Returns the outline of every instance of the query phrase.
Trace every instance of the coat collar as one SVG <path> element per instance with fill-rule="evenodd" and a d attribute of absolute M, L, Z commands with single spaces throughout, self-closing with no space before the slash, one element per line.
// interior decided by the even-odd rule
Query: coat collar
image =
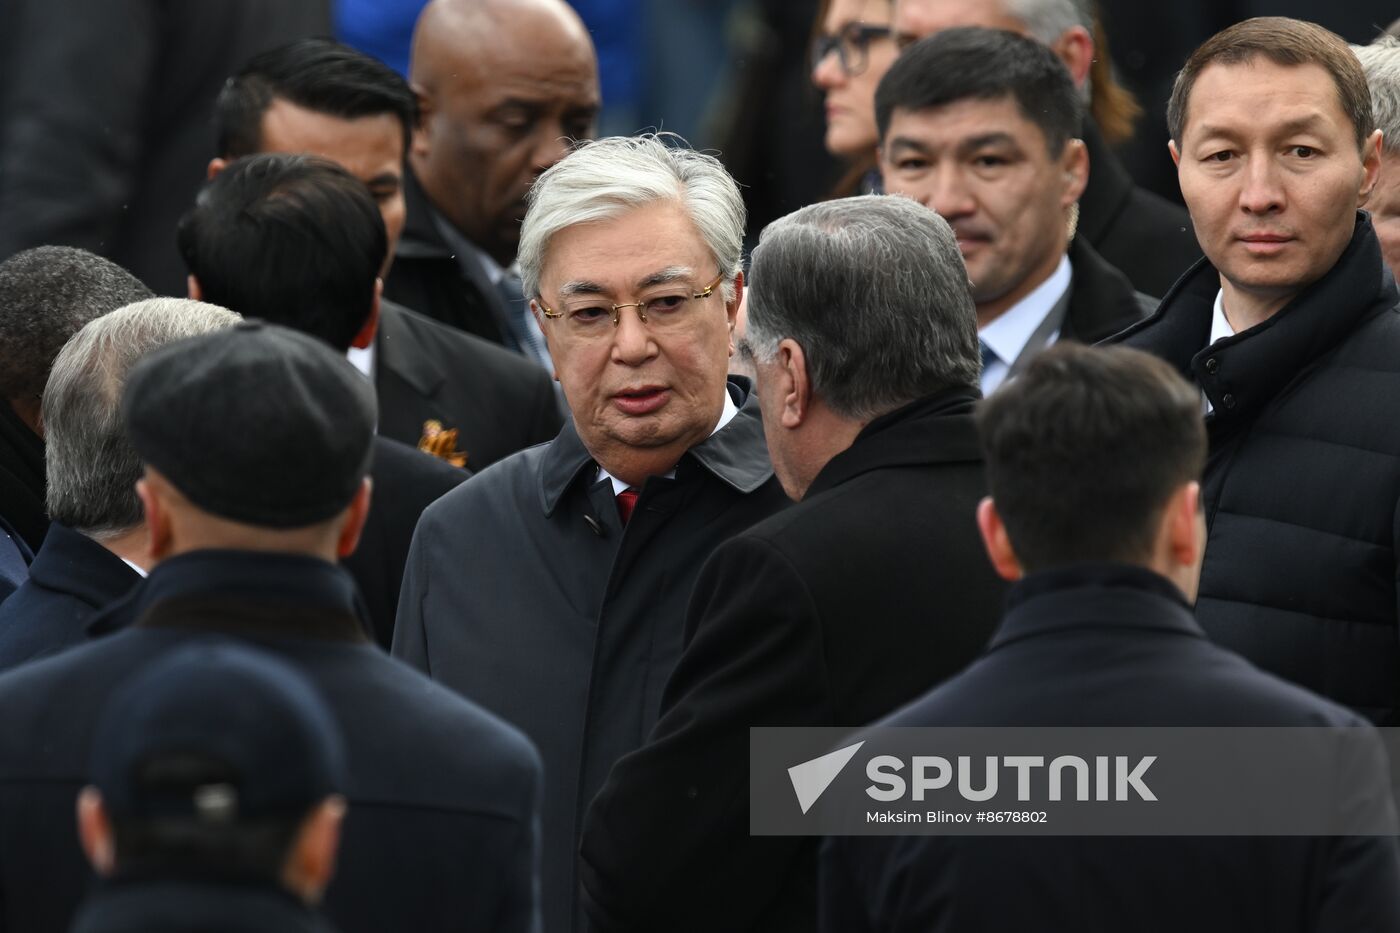
<path fill-rule="evenodd" d="M 739 412 L 725 427 L 685 452 L 717 478 L 744 494 L 754 492 L 774 474 L 767 452 L 757 398 L 747 378 L 731 375 L 728 380 L 728 390 L 739 406 Z M 576 431 L 572 419 L 568 417 L 559 435 L 548 446 L 540 463 L 540 492 L 542 509 L 546 516 L 552 515 L 567 491 L 585 472 L 597 465 Z"/>
<path fill-rule="evenodd" d="M 454 259 L 453 254 L 436 226 L 433 208 L 415 174 L 411 168 L 406 167 L 403 180 L 406 211 L 406 220 L 395 255 L 395 259 Z"/>
<path fill-rule="evenodd" d="M 231 598 L 240 603 L 255 602 L 273 606 L 286 605 L 311 610 L 323 610 L 351 620 L 364 631 L 362 603 L 353 580 L 343 568 L 314 557 L 290 554 L 223 550 L 203 550 L 184 554 L 161 562 L 144 582 L 97 615 L 88 626 L 89 636 L 100 636 L 137 624 L 164 603 L 178 601 L 182 606 Z M 317 634 L 283 630 L 282 634 Z"/>
<path fill-rule="evenodd" d="M 1123 273 L 1108 263 L 1096 252 L 1083 235 L 1079 235 L 1069 244 L 1068 253 L 1073 273 L 1069 294 L 1069 306 L 1060 337 L 1091 344 L 1115 335 L 1144 319 L 1155 306 L 1155 302 L 1138 293 Z"/>
<path fill-rule="evenodd" d="M 70 594 L 97 610 L 127 594 L 141 579 L 140 575 L 109 550 L 81 533 L 55 521 L 50 526 L 48 533 L 30 568 L 29 577 L 37 584 L 52 590 Z"/>
<path fill-rule="evenodd" d="M 1352 239 L 1333 268 L 1301 293 L 1268 320 L 1213 345 L 1208 344 L 1214 299 L 1220 287 L 1218 271 L 1203 258 L 1175 284 L 1154 315 L 1123 335 L 1123 342 L 1158 354 L 1200 385 L 1212 404 L 1216 423 L 1238 423 L 1254 416 L 1310 364 L 1332 350 L 1366 320 L 1396 305 L 1400 298 L 1395 283 L 1383 261 L 1378 241 L 1368 215 L 1358 210 Z"/>
<path fill-rule="evenodd" d="M 390 301 L 382 299 L 379 328 L 375 338 L 377 359 L 376 364 L 396 374 L 422 396 L 431 398 L 446 381 L 447 374 L 442 367 L 439 354 L 421 351 L 421 347 L 408 326 L 408 317 L 416 312 Z"/>
<path fill-rule="evenodd" d="M 74 919 L 73 933 L 123 933 L 138 930 L 160 933 L 177 930 L 258 931 L 330 933 L 331 928 L 320 916 L 289 893 L 273 885 L 184 879 L 146 880 L 122 879 L 102 883 Z"/>
<path fill-rule="evenodd" d="M 1167 579 L 1142 567 L 1114 563 L 1086 563 L 1032 574 L 1014 585 L 1007 597 L 1008 612 L 989 643 L 992 650 L 1026 638 L 1078 628 L 1112 628 L 1124 630 L 1154 630 L 1205 638 L 1183 594 Z"/>
<path fill-rule="evenodd" d="M 873 420 L 863 428 L 850 447 L 833 457 L 817 474 L 806 493 L 807 498 L 873 470 L 894 467 L 961 462 L 980 462 L 982 458 L 972 413 L 981 393 L 971 388 L 958 386 L 912 402 Z"/>

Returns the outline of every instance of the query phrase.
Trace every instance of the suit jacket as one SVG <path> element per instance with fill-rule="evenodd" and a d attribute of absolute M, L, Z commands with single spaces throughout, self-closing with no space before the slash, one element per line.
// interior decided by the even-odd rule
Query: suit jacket
<path fill-rule="evenodd" d="M 4 603 L 9 596 L 28 578 L 30 565 L 34 556 L 24 541 L 0 515 L 0 604 Z"/>
<path fill-rule="evenodd" d="M 470 473 L 391 439 L 380 436 L 375 438 L 374 458 L 370 472 L 373 485 L 370 511 L 358 546 L 342 563 L 354 579 L 363 598 L 375 640 L 387 650 L 392 643 L 394 623 L 406 563 L 418 519 L 429 505 L 467 479 Z"/>
<path fill-rule="evenodd" d="M 330 4 L 325 0 L 202 0 L 198 3 L 172 3 L 161 0 L 0 0 L 0 175 L 0 261 L 23 249 L 46 244 L 74 245 L 109 257 L 161 294 L 184 296 L 186 271 L 175 245 L 174 229 L 204 181 L 209 154 L 215 150 L 208 115 L 226 79 L 254 54 L 292 39 L 330 33 Z"/>
<path fill-rule="evenodd" d="M 656 475 L 645 482 L 628 525 L 622 527 L 610 481 L 597 481 L 597 467 L 570 421 L 551 444 L 525 450 L 481 472 L 426 511 L 414 536 L 392 653 L 518 726 L 539 745 L 546 766 L 543 887 L 545 930 L 566 933 L 577 919 L 575 860 L 583 810 L 617 759 L 640 745 L 660 711 L 662 689 L 681 651 L 685 603 L 702 562 L 720 542 L 788 504 L 769 464 L 755 397 L 747 393 L 747 380 L 730 381 L 741 410 L 727 425 L 683 455 L 672 478 Z"/>
<path fill-rule="evenodd" d="M 20 536 L 31 553 L 36 552 L 42 543 L 49 524 L 46 508 L 45 442 L 19 419 L 9 404 L 0 399 L 0 517 Z"/>
<path fill-rule="evenodd" d="M 1265 322 L 1210 345 L 1209 337 L 1220 273 L 1203 259 L 1164 299 L 1158 313 L 1118 338 L 1126 345 L 1159 355 L 1200 387 L 1214 410 L 1205 418 L 1210 450 L 1203 479 L 1203 499 L 1209 530 L 1196 613 L 1208 636 L 1268 671 L 1328 697 L 1387 725 L 1400 721 L 1400 541 L 1400 439 L 1393 414 L 1400 409 L 1400 297 L 1368 215 L 1358 211 L 1352 238 L 1333 268 Z"/>
<path fill-rule="evenodd" d="M 1072 281 L 1065 321 L 1060 333 L 1060 339 L 1092 344 L 1119 333 L 1149 316 L 1157 308 L 1158 300 L 1135 289 L 1123 272 L 1111 265 L 1084 239 L 1077 237 L 1071 243 L 1067 252 L 1072 271 Z"/>
<path fill-rule="evenodd" d="M 0 608 L 0 671 L 87 641 L 86 626 L 99 610 L 128 593 L 141 579 L 140 574 L 97 542 L 61 524 L 54 523 L 31 567 L 29 579 Z"/>
<path fill-rule="evenodd" d="M 1172 285 L 1201 255 L 1189 216 L 1183 207 L 1136 185 L 1102 137 L 1094 121 L 1086 119 L 1082 135 L 1090 158 L 1090 173 L 1086 189 L 1080 199 L 1078 234 L 1092 245 L 1107 263 L 1121 271 L 1139 292 L 1156 296 L 1165 295 Z"/>
<path fill-rule="evenodd" d="M 131 595 L 100 614 L 92 628 L 113 633 L 86 645 L 0 675 L 5 727 L 0 733 L 0 930 L 65 931 L 91 877 L 73 831 L 74 796 L 87 778 L 93 728 L 112 691 L 135 667 L 198 639 L 233 638 L 268 650 L 300 669 L 320 692 L 342 730 L 347 758 L 347 813 L 335 877 L 324 897 L 324 913 L 344 932 L 484 930 L 532 933 L 538 929 L 537 824 L 541 775 L 539 757 L 520 732 L 392 659 L 366 640 L 353 613 L 354 586 L 342 568 L 307 556 L 199 550 L 164 561 Z"/>
<path fill-rule="evenodd" d="M 193 929 L 210 933 L 334 933 L 334 929 L 309 907 L 285 891 L 269 886 L 165 880 L 123 881 L 100 885 L 96 894 L 85 903 L 74 922 L 71 933 L 187 933 Z"/>
<path fill-rule="evenodd" d="M 457 450 L 467 453 L 466 467 L 477 471 L 518 450 L 553 439 L 563 422 L 551 378 L 541 367 L 497 345 L 443 324 L 389 301 L 383 301 L 376 343 L 374 379 L 379 403 L 379 430 L 382 435 L 415 447 L 423 433 L 424 422 L 431 419 L 459 432 Z"/>
<path fill-rule="evenodd" d="M 511 335 L 500 326 L 506 318 L 506 305 L 482 268 L 475 263 L 461 263 L 436 226 L 433 208 L 411 169 L 405 169 L 404 180 L 407 219 L 384 290 L 384 296 L 447 325 L 466 331 L 490 342 L 511 345 Z"/>
<path fill-rule="evenodd" d="M 821 470 L 801 503 L 748 529 L 719 547 L 700 573 L 687 614 L 687 645 L 663 698 L 664 713 L 643 747 L 618 762 L 587 815 L 581 857 L 582 894 L 595 930 L 622 931 L 812 931 L 816 912 L 816 839 L 749 837 L 747 760 L 750 726 L 861 726 L 907 702 L 963 667 L 982 650 L 999 614 L 1004 587 L 987 563 L 976 529 L 975 509 L 986 490 L 972 413 L 976 391 L 957 388 L 913 403 L 874 421 Z"/>
<path fill-rule="evenodd" d="M 953 836 L 831 837 L 822 853 L 822 930 L 831 933 L 1001 933 L 1008 930 L 1211 932 L 1400 931 L 1400 854 L 1392 837 L 989 837 Z M 1155 573 L 1119 565 L 1085 565 L 1028 577 L 1013 590 L 1008 612 L 987 653 L 963 672 L 880 725 L 887 726 L 1364 726 L 1356 715 L 1267 674 L 1207 640 L 1178 590 Z M 1387 788 L 1379 787 L 1374 801 L 1394 815 Z"/>

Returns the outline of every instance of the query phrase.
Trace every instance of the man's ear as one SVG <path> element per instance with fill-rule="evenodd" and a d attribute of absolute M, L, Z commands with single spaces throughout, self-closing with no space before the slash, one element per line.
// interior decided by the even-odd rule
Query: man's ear
<path fill-rule="evenodd" d="M 1195 566 L 1204 547 L 1203 530 L 1201 520 L 1201 488 L 1199 483 L 1194 481 L 1180 487 L 1169 499 L 1165 510 L 1163 530 L 1171 563 L 1177 567 L 1190 568 Z"/>
<path fill-rule="evenodd" d="M 1382 162 L 1383 132 L 1378 128 L 1368 138 L 1362 148 L 1363 181 L 1358 198 L 1358 205 L 1365 202 L 1373 190 L 1379 178 Z"/>
<path fill-rule="evenodd" d="M 334 873 L 342 825 L 346 809 L 346 802 L 341 796 L 333 795 L 319 803 L 303 822 L 292 845 L 284 871 L 284 883 L 307 903 L 316 903 L 329 883 Z"/>
<path fill-rule="evenodd" d="M 785 338 L 779 343 L 774 364 L 780 378 L 778 397 L 781 405 L 779 420 L 783 427 L 791 429 L 800 427 L 809 415 L 813 399 L 804 350 L 797 342 L 790 338 Z"/>
<path fill-rule="evenodd" d="M 155 485 L 147 477 L 137 481 L 135 489 L 143 507 L 148 534 L 147 557 L 153 566 L 171 552 L 172 536 L 170 515 L 156 490 Z"/>
<path fill-rule="evenodd" d="M 996 573 L 1004 579 L 1013 582 L 1024 577 L 1024 571 L 1015 553 L 1004 525 L 996 509 L 994 501 L 991 497 L 985 497 L 980 501 L 976 514 L 978 528 L 987 554 Z"/>
<path fill-rule="evenodd" d="M 214 157 L 208 164 L 206 174 L 206 180 L 212 180 L 228 166 L 229 160 L 219 157 Z"/>
<path fill-rule="evenodd" d="M 341 529 L 337 543 L 337 555 L 342 558 L 352 555 L 358 545 L 370 507 L 372 495 L 372 480 L 368 476 L 363 479 L 360 487 L 348 507 L 346 520 Z"/>
<path fill-rule="evenodd" d="M 419 158 L 426 157 L 429 151 L 428 140 L 428 125 L 435 109 L 431 96 L 419 85 L 413 84 L 411 88 L 417 100 L 418 117 L 410 140 L 409 151 L 411 155 Z"/>
<path fill-rule="evenodd" d="M 186 279 L 187 289 L 187 297 L 192 300 L 199 301 L 203 301 L 202 291 L 202 287 L 195 275 L 189 274 Z"/>
<path fill-rule="evenodd" d="M 1063 62 L 1071 75 L 1076 88 L 1083 87 L 1090 74 L 1095 52 L 1095 45 L 1092 35 L 1085 27 L 1076 25 L 1064 31 L 1050 47 Z"/>
<path fill-rule="evenodd" d="M 1071 139 L 1066 142 L 1061 159 L 1061 167 L 1064 174 L 1065 185 L 1061 198 L 1061 206 L 1066 209 L 1079 200 L 1086 188 L 1090 170 L 1089 157 L 1085 143 L 1079 139 Z"/>
<path fill-rule="evenodd" d="M 744 302 L 745 290 L 744 274 L 741 270 L 734 278 L 734 295 L 732 300 L 726 302 L 726 314 L 728 319 L 729 337 L 729 347 L 728 354 L 731 358 L 736 351 L 735 336 L 735 331 L 739 318 L 740 309 Z"/>
<path fill-rule="evenodd" d="M 381 312 L 383 283 L 382 278 L 376 278 L 373 300 L 370 312 L 361 328 L 352 341 L 352 348 L 365 349 L 372 345 L 378 326 Z"/>
<path fill-rule="evenodd" d="M 111 825 L 99 792 L 94 786 L 86 786 L 81 790 L 76 802 L 77 826 L 81 846 L 95 872 L 102 877 L 110 877 L 115 869 L 115 849 Z"/>
<path fill-rule="evenodd" d="M 1169 152 L 1175 166 L 1179 167 L 1180 165 L 1181 155 L 1176 143 L 1174 140 L 1169 140 L 1167 145 L 1168 145 Z"/>

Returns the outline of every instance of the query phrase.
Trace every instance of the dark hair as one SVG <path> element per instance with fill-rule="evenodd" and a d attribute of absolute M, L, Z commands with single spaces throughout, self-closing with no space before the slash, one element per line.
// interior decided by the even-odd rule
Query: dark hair
<path fill-rule="evenodd" d="M 978 421 L 990 490 L 1016 555 L 1028 572 L 1083 561 L 1145 562 L 1151 555 L 1162 510 L 1175 489 L 1202 476 L 1207 446 L 1200 393 L 1166 363 L 1143 352 L 1124 347 L 1096 348 L 1061 342 L 1035 357 L 1025 371 L 980 405 Z"/>
<path fill-rule="evenodd" d="M 876 92 L 876 117 L 881 139 L 887 134 L 894 109 L 916 111 L 939 107 L 970 98 L 988 100 L 1011 96 L 1024 117 L 1042 129 L 1051 155 L 1060 155 L 1067 140 L 1077 137 L 1082 130 L 1083 106 L 1067 69 L 1052 50 L 1036 41 L 1007 31 L 969 27 L 944 30 L 914 44 L 901 54 L 881 81 Z"/>
<path fill-rule="evenodd" d="M 38 399 L 42 394 L 55 358 L 65 343 L 88 322 L 128 304 L 154 297 L 152 291 L 121 266 L 85 250 L 60 246 L 42 246 L 14 254 L 0 265 L 0 399 Z"/>
<path fill-rule="evenodd" d="M 372 313 L 376 281 L 387 255 L 387 237 L 381 214 L 362 182 L 329 161 L 307 156 L 267 154 L 237 159 L 203 188 L 193 209 L 180 222 L 176 240 L 189 270 L 199 282 L 202 300 L 221 305 L 246 317 L 264 319 L 320 338 L 344 352 Z"/>
<path fill-rule="evenodd" d="M 378 60 L 330 38 L 307 38 L 253 56 L 237 74 L 228 79 L 216 102 L 214 116 L 219 154 L 229 159 L 261 152 L 261 120 L 274 99 L 279 98 L 309 110 L 347 119 L 390 113 L 396 116 L 402 125 L 406 152 L 417 118 L 417 99 L 404 78 Z"/>
<path fill-rule="evenodd" d="M 310 810 L 248 819 L 231 814 L 224 819 L 188 814 L 139 817 L 111 814 L 117 875 L 151 879 L 194 878 L 281 884 L 281 875 L 300 827 Z M 187 800 L 202 792 L 237 783 L 236 771 L 220 759 L 196 754 L 160 755 L 141 762 L 135 781 L 142 795 Z"/>
<path fill-rule="evenodd" d="M 1191 91 L 1200 73 L 1211 64 L 1236 65 L 1248 63 L 1260 55 L 1280 66 L 1318 65 L 1330 75 L 1337 90 L 1341 107 L 1354 129 L 1359 148 L 1375 128 L 1371 96 L 1364 72 L 1356 56 L 1341 37 L 1314 23 L 1283 17 L 1256 17 L 1234 25 L 1214 35 L 1193 52 L 1175 79 L 1167 110 L 1168 127 L 1173 141 L 1181 145 Z"/>

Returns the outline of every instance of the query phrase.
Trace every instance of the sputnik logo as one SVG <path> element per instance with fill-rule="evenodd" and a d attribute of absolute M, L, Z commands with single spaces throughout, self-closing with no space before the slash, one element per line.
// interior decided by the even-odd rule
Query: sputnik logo
<path fill-rule="evenodd" d="M 792 767 L 787 770 L 803 814 L 807 813 L 863 745 L 862 741 Z"/>

